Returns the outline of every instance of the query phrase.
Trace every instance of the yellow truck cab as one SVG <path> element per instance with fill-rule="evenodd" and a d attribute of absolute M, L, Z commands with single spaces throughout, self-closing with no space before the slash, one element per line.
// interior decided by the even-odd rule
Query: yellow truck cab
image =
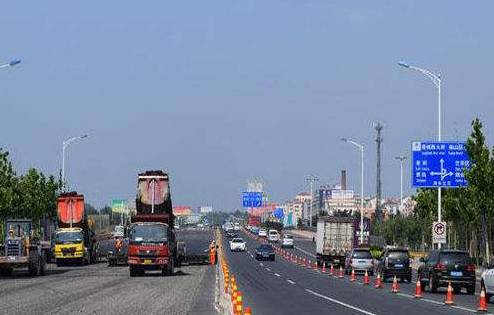
<path fill-rule="evenodd" d="M 87 250 L 85 246 L 84 237 L 84 232 L 82 228 L 75 227 L 71 228 L 60 228 L 56 230 L 55 235 L 54 258 L 55 256 L 57 267 L 65 263 L 72 262 L 84 263 L 85 264 L 89 263 L 89 256 Z"/>

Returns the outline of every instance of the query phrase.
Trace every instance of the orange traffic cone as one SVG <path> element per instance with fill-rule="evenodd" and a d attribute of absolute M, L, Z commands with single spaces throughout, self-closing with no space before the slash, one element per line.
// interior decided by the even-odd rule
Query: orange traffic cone
<path fill-rule="evenodd" d="M 344 274 L 342 266 L 340 265 L 338 278 L 342 279 L 343 277 L 344 279 Z"/>
<path fill-rule="evenodd" d="M 334 275 L 334 267 L 332 263 L 330 266 L 330 274 L 331 276 Z"/>
<path fill-rule="evenodd" d="M 394 293 L 398 293 L 400 292 L 399 285 L 397 279 L 397 278 L 395 275 L 393 281 L 392 285 L 392 289 L 391 292 Z"/>
<path fill-rule="evenodd" d="M 354 269 L 353 268 L 351 272 L 351 276 L 350 280 L 351 282 L 355 282 L 356 281 L 356 277 Z"/>
<path fill-rule="evenodd" d="M 367 270 L 365 270 L 363 285 L 369 285 L 369 276 Z"/>
<path fill-rule="evenodd" d="M 382 284 L 380 272 L 379 274 L 378 272 L 375 283 L 375 288 L 378 289 L 382 288 Z"/>
<path fill-rule="evenodd" d="M 447 290 L 446 297 L 444 303 L 447 305 L 452 305 L 454 304 L 453 293 L 453 289 L 451 285 L 451 281 L 449 281 Z"/>
<path fill-rule="evenodd" d="M 308 262 L 307 269 L 311 269 L 312 268 L 312 264 L 310 260 L 308 260 Z"/>
<path fill-rule="evenodd" d="M 303 264 L 306 268 L 307 265 L 307 262 L 305 258 L 303 258 Z"/>
<path fill-rule="evenodd" d="M 252 312 L 250 307 L 245 307 L 244 312 L 243 314 L 246 315 L 252 315 Z"/>
<path fill-rule="evenodd" d="M 326 266 L 325 262 L 323 262 L 322 267 L 322 273 L 326 273 Z"/>
<path fill-rule="evenodd" d="M 237 301 L 236 306 L 235 314 L 239 314 L 240 315 L 242 314 L 243 304 L 242 294 L 241 291 L 238 291 L 236 301 Z"/>
<path fill-rule="evenodd" d="M 479 314 L 486 314 L 488 311 L 486 298 L 484 288 L 481 288 L 480 296 L 479 301 L 479 306 L 476 313 Z"/>
<path fill-rule="evenodd" d="M 422 289 L 421 285 L 420 278 L 418 278 L 416 284 L 415 290 L 415 294 L 414 297 L 418 299 L 422 298 Z"/>
<path fill-rule="evenodd" d="M 314 263 L 314 268 L 313 269 L 317 271 L 318 269 L 318 264 L 316 260 Z"/>

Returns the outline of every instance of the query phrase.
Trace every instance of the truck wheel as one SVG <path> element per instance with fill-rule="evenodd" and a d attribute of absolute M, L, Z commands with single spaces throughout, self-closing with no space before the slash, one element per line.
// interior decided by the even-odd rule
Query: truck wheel
<path fill-rule="evenodd" d="M 163 275 L 168 276 L 172 276 L 174 273 L 174 261 L 173 257 L 170 257 L 170 261 L 168 265 L 163 270 Z"/>
<path fill-rule="evenodd" d="M 46 273 L 46 252 L 43 251 L 42 254 L 40 264 L 40 270 L 39 274 L 42 276 L 44 276 Z"/>
<path fill-rule="evenodd" d="M 36 253 L 31 253 L 30 256 L 28 269 L 31 276 L 38 276 L 40 272 L 40 260 Z"/>
<path fill-rule="evenodd" d="M 139 272 L 136 267 L 132 266 L 129 266 L 129 271 L 130 277 L 135 277 L 139 275 Z"/>
<path fill-rule="evenodd" d="M 0 269 L 0 275 L 3 276 L 10 276 L 12 274 L 13 270 L 12 268 L 4 268 Z"/>

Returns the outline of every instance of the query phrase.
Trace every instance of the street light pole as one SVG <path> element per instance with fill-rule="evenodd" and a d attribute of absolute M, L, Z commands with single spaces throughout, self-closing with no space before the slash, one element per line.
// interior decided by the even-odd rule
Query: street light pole
<path fill-rule="evenodd" d="M 312 214 L 314 197 L 313 194 L 313 183 L 318 181 L 319 180 L 316 176 L 312 175 L 310 175 L 305 179 L 309 182 L 310 186 L 310 195 L 311 197 L 309 207 L 309 226 L 312 227 Z"/>
<path fill-rule="evenodd" d="M 434 84 L 438 91 L 438 100 L 437 98 L 438 104 L 438 141 L 442 141 L 442 123 L 441 112 L 442 114 L 441 107 L 441 89 L 442 79 L 440 73 L 436 74 L 428 70 L 408 64 L 404 62 L 399 62 L 398 65 L 403 67 L 409 69 L 417 71 L 421 73 L 430 79 Z M 441 187 L 438 187 L 438 221 L 441 222 L 442 220 L 442 201 L 441 194 L 442 196 L 442 191 Z M 438 249 L 441 249 L 441 243 L 438 243 Z"/>
<path fill-rule="evenodd" d="M 400 161 L 400 212 L 403 211 L 403 165 L 405 161 L 408 158 L 405 156 L 398 156 L 394 158 Z"/>
<path fill-rule="evenodd" d="M 65 155 L 66 149 L 69 145 L 75 141 L 83 139 L 89 136 L 85 134 L 83 135 L 82 135 L 70 138 L 63 141 L 62 150 L 62 167 L 61 174 L 62 188 L 64 191 L 65 187 Z"/>
<path fill-rule="evenodd" d="M 364 215 L 363 211 L 364 197 L 364 147 L 363 145 L 352 140 L 345 138 L 340 139 L 345 142 L 349 143 L 355 146 L 360 149 L 361 153 L 361 186 L 360 207 L 360 244 L 362 245 L 364 242 L 364 226 L 363 219 Z"/>

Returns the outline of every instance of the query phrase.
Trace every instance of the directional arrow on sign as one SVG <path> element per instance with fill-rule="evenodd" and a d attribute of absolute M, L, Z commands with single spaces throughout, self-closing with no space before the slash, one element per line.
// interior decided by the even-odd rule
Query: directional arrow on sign
<path fill-rule="evenodd" d="M 445 180 L 443 179 L 449 176 L 451 176 L 454 174 L 450 171 L 448 172 L 444 167 L 444 159 L 440 159 L 440 165 L 441 171 L 439 172 L 432 172 L 431 170 L 430 175 L 433 176 L 441 176 L 441 180 Z"/>

